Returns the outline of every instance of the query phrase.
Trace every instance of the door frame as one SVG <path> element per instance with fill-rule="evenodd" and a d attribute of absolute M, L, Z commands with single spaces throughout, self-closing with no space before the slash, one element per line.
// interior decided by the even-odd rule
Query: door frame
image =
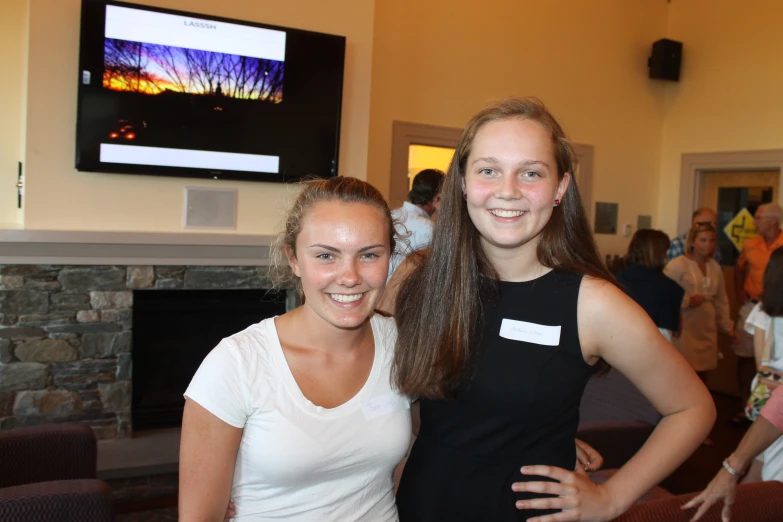
<path fill-rule="evenodd" d="M 392 121 L 392 134 L 391 167 L 389 184 L 388 201 L 390 208 L 397 208 L 406 200 L 409 188 L 408 171 L 409 149 L 411 145 L 418 145 L 450 148 L 455 149 L 462 134 L 462 129 L 433 125 L 401 121 Z M 578 183 L 581 199 L 587 215 L 591 223 L 593 214 L 591 193 L 592 187 L 594 152 L 594 146 L 577 143 L 571 143 L 579 165 L 579 178 Z"/>
<path fill-rule="evenodd" d="M 591 230 L 594 223 L 594 210 L 592 202 L 592 184 L 593 176 L 594 146 L 590 145 L 571 142 L 578 165 L 579 173 L 577 184 L 579 192 L 586 215 L 591 225 Z"/>
<path fill-rule="evenodd" d="M 410 145 L 418 145 L 451 148 L 455 149 L 463 129 L 401 121 L 393 121 L 391 160 L 391 173 L 389 182 L 388 203 L 391 208 L 397 208 L 406 200 L 409 190 L 408 171 L 409 151 Z"/>
<path fill-rule="evenodd" d="M 701 207 L 701 186 L 705 175 L 711 171 L 752 171 L 777 170 L 781 173 L 778 189 L 778 204 L 783 200 L 783 149 L 772 149 L 768 150 L 715 152 L 709 153 L 682 153 L 678 215 L 678 234 L 688 230 L 692 220 L 692 214 L 696 209 Z"/>

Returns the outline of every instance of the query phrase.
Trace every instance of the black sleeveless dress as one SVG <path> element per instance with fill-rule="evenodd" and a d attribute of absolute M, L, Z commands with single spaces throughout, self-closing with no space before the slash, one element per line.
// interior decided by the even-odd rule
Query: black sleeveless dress
<path fill-rule="evenodd" d="M 575 436 L 579 419 L 579 407 L 584 388 L 594 369 L 583 360 L 577 326 L 577 302 L 582 275 L 552 271 L 535 280 L 515 283 L 501 282 L 498 296 L 485 298 L 485 323 L 471 373 L 455 391 L 453 398 L 444 400 L 421 399 L 421 429 L 404 470 L 397 496 L 400 522 L 480 521 L 499 522 L 523 520 L 555 511 L 516 510 L 516 500 L 544 497 L 540 494 L 524 494 L 511 491 L 512 482 L 547 479 L 521 475 L 520 468 L 524 465 L 546 464 L 573 471 L 576 461 Z"/>

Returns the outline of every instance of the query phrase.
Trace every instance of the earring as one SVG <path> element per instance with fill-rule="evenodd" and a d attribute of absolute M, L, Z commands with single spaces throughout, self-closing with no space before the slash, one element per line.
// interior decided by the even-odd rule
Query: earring
<path fill-rule="evenodd" d="M 555 199 L 554 202 L 554 207 L 555 207 L 559 206 L 560 202 L 560 200 L 559 199 Z"/>
<path fill-rule="evenodd" d="M 467 200 L 467 194 L 465 193 L 463 193 L 463 199 L 466 200 Z"/>

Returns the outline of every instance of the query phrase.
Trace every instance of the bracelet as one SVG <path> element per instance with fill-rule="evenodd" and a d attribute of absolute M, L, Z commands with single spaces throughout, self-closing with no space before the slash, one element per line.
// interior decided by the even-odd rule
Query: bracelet
<path fill-rule="evenodd" d="M 722 464 L 723 468 L 727 470 L 731 475 L 737 478 L 741 478 L 745 474 L 736 470 L 729 464 L 728 459 L 729 458 L 727 458 L 723 460 Z"/>

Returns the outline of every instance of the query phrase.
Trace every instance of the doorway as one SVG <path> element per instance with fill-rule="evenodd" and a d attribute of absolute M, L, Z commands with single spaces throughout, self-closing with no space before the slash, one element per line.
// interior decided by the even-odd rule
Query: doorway
<path fill-rule="evenodd" d="M 454 148 L 413 144 L 409 146 L 408 163 L 408 189 L 411 190 L 414 177 L 423 170 L 428 169 L 436 169 L 446 173 L 452 157 L 454 153 Z"/>
<path fill-rule="evenodd" d="M 736 298 L 736 290 L 734 282 L 734 269 L 741 249 L 729 238 L 730 225 L 743 209 L 753 215 L 760 204 L 777 201 L 779 197 L 780 169 L 766 169 L 764 170 L 705 170 L 701 172 L 699 183 L 699 205 L 715 209 L 718 215 L 718 247 L 721 251 L 725 284 L 729 300 L 732 319 L 736 322 L 739 308 Z M 741 396 L 737 383 L 736 368 L 738 360 L 731 347 L 731 340 L 722 334 L 719 338 L 719 350 L 722 357 L 716 370 L 710 372 L 707 382 L 709 389 L 732 395 Z M 745 325 L 736 324 L 735 328 L 739 332 Z"/>
<path fill-rule="evenodd" d="M 391 208 L 399 208 L 406 199 L 410 188 L 409 171 L 411 146 L 420 146 L 449 149 L 454 150 L 461 134 L 461 129 L 393 120 L 391 162 L 391 172 L 388 190 L 388 203 Z"/>
<path fill-rule="evenodd" d="M 722 220 L 719 213 L 719 224 L 725 221 L 727 215 L 747 198 L 747 205 L 751 206 L 757 201 L 766 197 L 750 187 L 773 187 L 772 200 L 780 204 L 783 188 L 780 173 L 783 168 L 783 149 L 737 151 L 706 153 L 687 153 L 682 155 L 678 212 L 678 235 L 688 230 L 694 210 L 703 206 L 720 207 L 725 214 Z M 715 371 L 711 372 L 707 384 L 711 390 L 735 396 L 740 396 L 736 380 L 737 359 L 730 347 L 729 339 L 722 335 L 718 347 L 723 357 Z M 736 292 L 734 286 L 734 263 L 724 267 L 724 277 L 733 319 L 737 316 Z M 719 239 L 726 234 L 721 230 L 718 235 Z M 724 181 L 721 176 L 729 178 L 734 181 Z M 747 180 L 744 176 L 753 177 Z"/>

